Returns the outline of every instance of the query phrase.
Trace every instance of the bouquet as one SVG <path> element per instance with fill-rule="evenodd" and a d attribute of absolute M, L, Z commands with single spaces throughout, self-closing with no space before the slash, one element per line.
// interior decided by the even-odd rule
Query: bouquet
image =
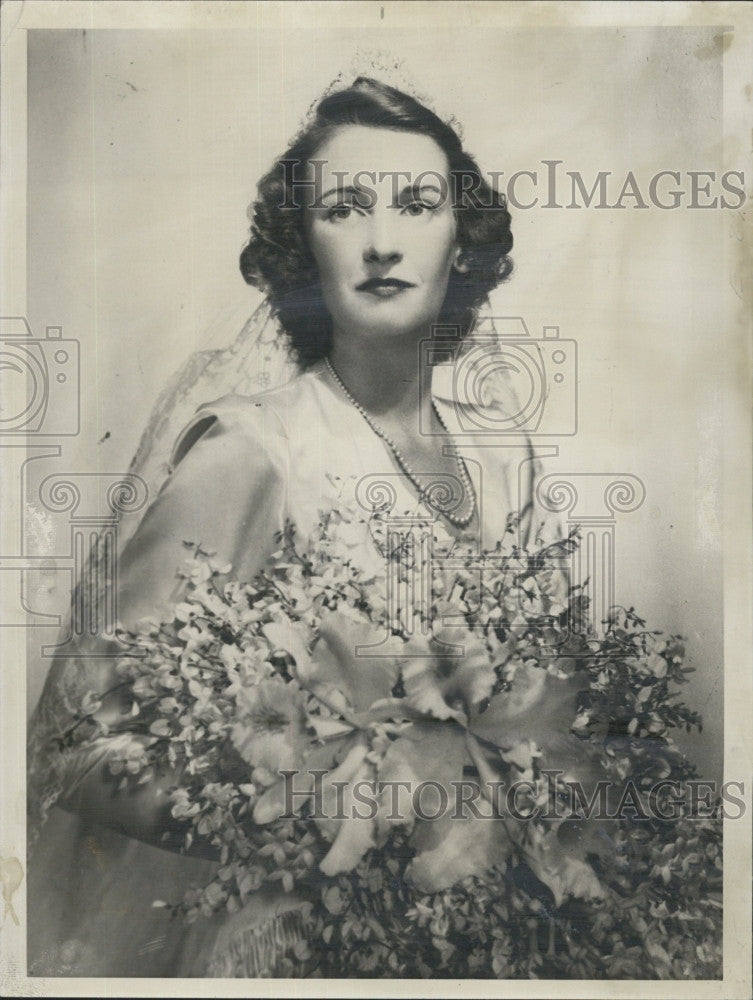
<path fill-rule="evenodd" d="M 384 558 L 384 575 L 364 572 L 343 540 L 355 527 L 345 508 L 325 514 L 305 547 L 287 525 L 265 570 L 252 581 L 238 581 L 208 553 L 188 544 L 182 598 L 167 621 L 147 620 L 120 635 L 125 650 L 117 668 L 129 708 L 116 727 L 97 722 L 97 710 L 108 695 L 87 694 L 75 724 L 85 744 L 109 743 L 110 770 L 122 791 L 171 773 L 171 810 L 182 850 L 210 849 L 218 861 L 213 879 L 180 900 L 154 902 L 191 921 L 219 910 L 235 915 L 272 887 L 295 902 L 285 925 L 296 933 L 277 933 L 274 958 L 245 974 L 503 978 L 712 978 L 720 975 L 721 829 L 718 806 L 703 817 L 689 815 L 683 795 L 695 772 L 668 735 L 672 728 L 698 726 L 701 720 L 678 700 L 672 687 L 685 681 L 682 639 L 649 630 L 633 609 L 615 608 L 601 635 L 588 628 L 588 596 L 562 574 L 578 535 L 528 553 L 515 544 L 514 520 L 492 553 L 454 555 L 451 565 L 435 573 L 415 533 L 395 537 L 383 512 L 375 511 L 367 525 Z M 215 974 L 235 975 L 245 960 L 238 946 L 215 964 Z M 415 609 L 407 598 L 418 579 L 424 598 Z"/>

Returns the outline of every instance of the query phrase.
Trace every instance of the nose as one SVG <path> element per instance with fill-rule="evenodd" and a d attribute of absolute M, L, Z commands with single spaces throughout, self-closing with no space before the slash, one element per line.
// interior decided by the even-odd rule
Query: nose
<path fill-rule="evenodd" d="M 371 217 L 363 253 L 363 258 L 366 263 L 373 264 L 394 264 L 402 260 L 403 254 L 399 249 L 395 231 L 387 213 L 374 212 Z"/>

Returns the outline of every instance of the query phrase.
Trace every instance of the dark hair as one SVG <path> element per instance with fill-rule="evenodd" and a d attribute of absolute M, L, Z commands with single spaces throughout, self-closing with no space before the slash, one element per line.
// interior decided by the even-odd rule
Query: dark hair
<path fill-rule="evenodd" d="M 464 151 L 455 130 L 411 96 L 372 79 L 359 77 L 346 89 L 331 93 L 319 103 L 312 122 L 304 128 L 290 147 L 258 184 L 258 198 L 248 211 L 252 221 L 250 240 L 240 255 L 240 270 L 246 282 L 266 290 L 273 310 L 288 338 L 302 369 L 323 358 L 331 350 L 331 319 L 322 298 L 317 267 L 305 236 L 303 208 L 297 205 L 288 163 L 306 164 L 339 127 L 352 124 L 425 134 L 434 139 L 447 156 L 454 193 L 458 243 L 468 270 L 461 274 L 453 268 L 439 322 L 459 327 L 462 336 L 466 335 L 487 295 L 513 270 L 509 255 L 513 244 L 506 198 L 487 183 L 474 159 Z"/>

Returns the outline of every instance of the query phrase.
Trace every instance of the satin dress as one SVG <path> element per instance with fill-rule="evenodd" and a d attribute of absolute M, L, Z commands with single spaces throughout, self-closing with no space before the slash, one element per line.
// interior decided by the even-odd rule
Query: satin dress
<path fill-rule="evenodd" d="M 324 511 L 345 503 L 365 511 L 370 497 L 387 495 L 397 515 L 422 510 L 415 490 L 385 445 L 320 362 L 282 387 L 253 397 L 229 396 L 201 408 L 176 442 L 170 475 L 122 554 L 119 567 L 118 610 L 120 621 L 128 628 L 142 617 L 166 612 L 181 595 L 176 572 L 187 556 L 183 541 L 192 541 L 230 565 L 237 579 L 251 580 L 276 548 L 275 537 L 287 520 L 294 523 L 298 539 L 307 539 Z M 80 816 L 53 804 L 40 827 L 28 868 L 28 972 L 40 976 L 180 977 L 218 974 L 275 975 L 273 957 L 239 971 L 212 962 L 220 941 L 232 935 L 234 925 L 261 926 L 295 908 L 297 899 L 269 893 L 252 900 L 240 916 L 201 918 L 189 925 L 152 905 L 155 900 L 179 901 L 188 887 L 206 883 L 214 863 L 148 845 L 108 828 L 105 814 Z M 529 441 L 521 437 L 502 448 L 479 431 L 479 421 L 463 421 L 463 402 L 454 398 L 449 380 L 434 378 L 434 400 L 474 483 L 478 513 L 466 532 L 457 532 L 441 517 L 434 522 L 436 554 L 450 554 L 459 536 L 489 550 L 504 534 L 511 514 L 519 513 L 520 544 L 529 544 L 544 524 L 544 536 L 557 534 L 533 502 L 538 467 Z M 56 750 L 54 738 L 70 721 L 71 706 L 86 687 L 105 690 L 115 661 L 91 655 L 71 656 L 54 661 L 30 726 L 29 797 L 33 814 L 42 802 L 64 801 L 69 762 Z M 351 557 L 365 568 L 383 559 L 368 533 L 365 521 L 354 528 Z"/>

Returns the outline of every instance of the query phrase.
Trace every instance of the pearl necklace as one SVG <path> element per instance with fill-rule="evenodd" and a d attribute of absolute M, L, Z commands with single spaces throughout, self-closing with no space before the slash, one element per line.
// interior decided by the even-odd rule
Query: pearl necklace
<path fill-rule="evenodd" d="M 417 492 L 421 500 L 443 515 L 454 526 L 463 529 L 469 525 L 475 513 L 476 505 L 476 496 L 474 487 L 465 463 L 461 456 L 456 454 L 457 467 L 464 496 L 470 497 L 470 511 L 466 516 L 460 517 L 452 513 L 437 502 L 432 503 L 430 498 L 426 498 L 428 490 L 422 487 L 417 477 L 404 458 L 400 450 L 393 441 L 365 410 L 349 391 L 327 357 L 324 361 L 328 371 L 347 399 L 361 415 L 374 433 L 386 443 L 398 464 Z M 449 436 L 450 432 L 433 399 L 432 401 L 433 409 L 442 427 Z"/>

